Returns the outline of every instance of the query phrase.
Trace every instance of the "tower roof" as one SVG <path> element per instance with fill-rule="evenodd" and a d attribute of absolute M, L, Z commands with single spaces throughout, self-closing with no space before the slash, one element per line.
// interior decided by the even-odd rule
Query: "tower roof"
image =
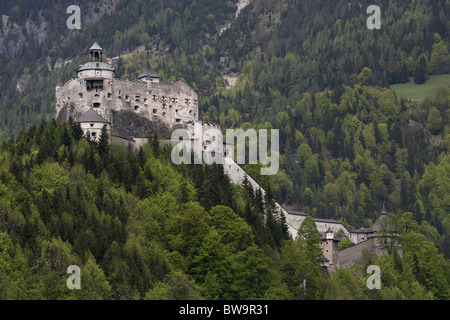
<path fill-rule="evenodd" d="M 91 47 L 89 50 L 103 50 L 96 41 Z"/>
<path fill-rule="evenodd" d="M 78 122 L 83 123 L 89 122 L 93 122 L 110 123 L 110 122 L 105 119 L 100 115 L 91 107 L 91 108 L 78 119 Z"/>
<path fill-rule="evenodd" d="M 149 61 L 147 59 L 147 63 L 146 66 L 144 70 L 138 77 L 138 79 L 146 77 L 149 78 L 160 78 L 158 74 L 156 74 L 156 72 L 151 69 Z"/>
<path fill-rule="evenodd" d="M 97 69 L 106 70 L 115 71 L 114 67 L 104 62 L 87 62 L 79 67 L 78 71 L 88 70 Z"/>

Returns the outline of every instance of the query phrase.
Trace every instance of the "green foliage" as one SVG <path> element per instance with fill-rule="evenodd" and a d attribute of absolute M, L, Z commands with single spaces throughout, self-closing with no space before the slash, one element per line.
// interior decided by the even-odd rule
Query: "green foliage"
<path fill-rule="evenodd" d="M 0 10 L 9 16 L 8 26 L 19 25 L 15 34 L 6 35 L 0 58 L 0 141 L 5 141 L 0 151 L 0 293 L 3 298 L 44 299 L 138 299 L 142 298 L 193 299 L 283 298 L 296 299 L 338 298 L 347 299 L 448 299 L 448 284 L 436 273 L 449 269 L 432 245 L 437 245 L 446 258 L 450 256 L 449 184 L 449 90 L 446 85 L 437 88 L 433 96 L 428 88 L 447 83 L 447 75 L 432 76 L 423 86 L 408 85 L 410 98 L 429 98 L 420 103 L 399 99 L 386 85 L 406 82 L 412 76 L 423 82 L 427 75 L 448 72 L 448 12 L 445 1 L 419 2 L 391 1 L 383 8 L 383 28 L 375 33 L 364 28 L 366 18 L 360 7 L 327 1 L 253 1 L 219 37 L 217 29 L 234 17 L 236 1 L 123 1 L 90 28 L 90 32 L 70 33 L 53 11 L 65 12 L 65 5 L 48 1 L 1 1 Z M 219 122 L 225 128 L 280 129 L 280 171 L 275 177 L 259 176 L 259 166 L 244 167 L 268 192 L 265 197 L 247 184 L 233 187 L 219 166 L 171 167 L 167 149 L 159 146 L 155 138 L 136 153 L 121 146 L 108 145 L 106 133 L 98 146 L 84 138 L 78 123 L 59 125 L 51 121 L 54 111 L 54 87 L 59 77 L 64 81 L 74 76 L 77 66 L 86 60 L 86 48 L 99 37 L 110 56 L 121 56 L 115 76 L 134 80 L 146 64 L 146 55 L 131 52 L 140 45 L 151 51 L 151 64 L 166 83 L 181 78 L 199 93 L 201 118 Z M 365 290 L 364 270 L 338 270 L 336 274 L 324 275 L 318 265 L 317 237 L 310 228 L 310 236 L 297 241 L 288 240 L 286 226 L 273 206 L 273 199 L 318 217 L 340 219 L 349 227 L 369 226 L 384 204 L 399 215 L 391 231 L 410 229 L 416 235 L 398 240 L 413 248 L 424 245 L 431 254 L 407 249 L 404 258 L 396 256 L 395 250 L 373 262 L 383 267 L 383 289 L 375 293 Z M 68 292 L 64 285 L 66 263 L 76 263 L 87 270 L 84 292 Z M 39 44 L 24 24 L 28 19 L 47 22 L 52 32 Z M 221 75 L 231 72 L 240 74 L 235 87 L 227 90 Z M 15 89 L 21 76 L 32 79 L 24 93 Z M 85 14 L 94 7 L 84 1 L 79 1 Z M 59 59 L 72 61 L 62 68 L 55 67 Z M 22 46 L 16 53 L 10 43 Z M 256 265 L 262 274 L 251 274 Z M 25 41 L 12 41 L 22 35 Z"/>
<path fill-rule="evenodd" d="M 440 112 L 437 108 L 431 108 L 429 112 L 427 120 L 429 129 L 432 134 L 439 134 L 442 128 L 442 118 Z"/>
<path fill-rule="evenodd" d="M 423 84 L 427 81 L 429 76 L 427 66 L 426 59 L 424 55 L 422 55 L 417 59 L 415 68 L 414 73 L 414 83 L 417 84 Z"/>

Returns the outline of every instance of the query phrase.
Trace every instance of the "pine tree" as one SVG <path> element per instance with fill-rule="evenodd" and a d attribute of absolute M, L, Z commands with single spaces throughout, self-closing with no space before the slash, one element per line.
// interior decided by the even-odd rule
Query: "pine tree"
<path fill-rule="evenodd" d="M 414 83 L 417 84 L 424 84 L 427 80 L 429 76 L 427 66 L 426 59 L 424 55 L 421 55 L 417 60 L 414 72 Z"/>
<path fill-rule="evenodd" d="M 98 143 L 98 149 L 100 157 L 104 160 L 104 164 L 107 157 L 109 150 L 109 137 L 108 130 L 106 125 L 104 125 L 101 131 L 100 137 Z"/>

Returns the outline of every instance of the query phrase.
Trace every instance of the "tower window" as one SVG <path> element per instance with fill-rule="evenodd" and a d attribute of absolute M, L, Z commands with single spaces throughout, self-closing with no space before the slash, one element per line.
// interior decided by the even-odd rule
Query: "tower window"
<path fill-rule="evenodd" d="M 99 108 L 100 107 L 100 103 L 93 103 L 93 107 L 95 108 Z"/>
<path fill-rule="evenodd" d="M 94 124 L 92 123 L 90 123 L 90 127 L 94 127 Z"/>
<path fill-rule="evenodd" d="M 87 90 L 94 90 L 98 91 L 98 89 L 103 90 L 103 80 L 87 80 L 86 82 L 86 86 Z"/>

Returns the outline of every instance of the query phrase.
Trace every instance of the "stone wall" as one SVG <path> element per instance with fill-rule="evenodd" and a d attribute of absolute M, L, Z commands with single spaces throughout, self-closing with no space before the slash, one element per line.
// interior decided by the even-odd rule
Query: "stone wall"
<path fill-rule="evenodd" d="M 88 88 L 89 80 L 84 78 L 76 78 L 68 81 L 63 85 L 56 88 L 55 104 L 56 110 L 56 117 L 60 122 L 67 121 L 70 115 L 75 118 L 80 116 L 92 107 L 99 114 L 114 125 L 113 120 L 113 112 L 128 111 L 154 122 L 161 122 L 167 124 L 170 128 L 180 125 L 184 126 L 198 120 L 198 94 L 186 84 L 180 81 L 169 84 L 150 82 L 100 78 L 99 87 Z M 60 112 L 64 107 L 68 107 L 65 113 L 62 117 Z"/>
<path fill-rule="evenodd" d="M 341 268 L 346 268 L 350 267 L 355 264 L 362 261 L 362 249 L 366 249 L 370 252 L 375 254 L 379 254 L 379 250 L 376 245 L 376 238 L 371 238 L 367 240 L 348 248 L 342 250 L 338 252 L 336 265 Z"/>

